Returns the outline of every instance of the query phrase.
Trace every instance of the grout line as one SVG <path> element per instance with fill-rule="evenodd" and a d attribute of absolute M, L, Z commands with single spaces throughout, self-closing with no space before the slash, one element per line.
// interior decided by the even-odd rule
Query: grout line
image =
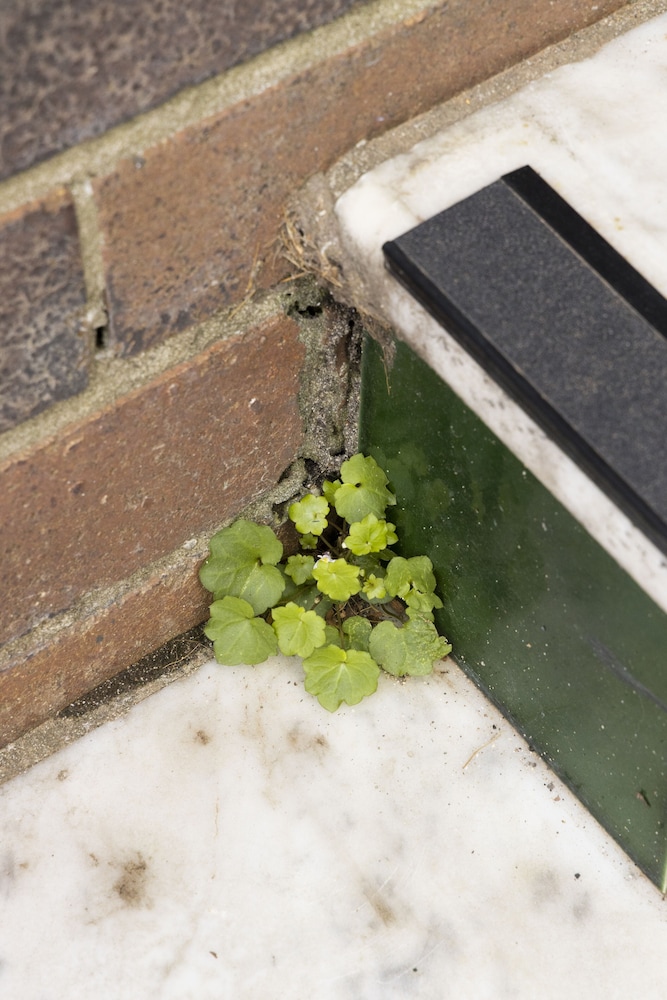
<path fill-rule="evenodd" d="M 98 219 L 98 214 L 90 181 L 74 181 L 71 187 L 71 193 L 74 204 L 79 234 L 79 242 L 87 301 L 85 320 L 86 329 L 91 342 L 91 353 L 95 353 L 95 330 L 108 326 L 108 317 L 105 302 L 106 283 L 102 255 L 102 239 Z"/>

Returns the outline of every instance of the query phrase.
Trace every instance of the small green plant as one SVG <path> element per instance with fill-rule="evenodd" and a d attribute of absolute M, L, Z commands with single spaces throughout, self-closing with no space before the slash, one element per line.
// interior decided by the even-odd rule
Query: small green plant
<path fill-rule="evenodd" d="M 394 525 L 386 519 L 386 508 L 396 503 L 386 476 L 373 458 L 357 454 L 342 464 L 339 480 L 324 482 L 321 496 L 309 494 L 289 507 L 288 514 L 298 533 L 300 551 L 283 559 L 283 545 L 269 527 L 241 519 L 216 534 L 210 542 L 210 554 L 200 570 L 201 582 L 214 596 L 205 633 L 213 641 L 216 660 L 225 665 L 256 664 L 279 652 L 302 657 L 307 691 L 317 697 L 322 706 L 333 713 L 343 701 L 352 706 L 376 690 L 381 668 L 394 676 L 430 674 L 434 662 L 451 652 L 451 645 L 435 631 L 433 609 L 442 607 L 429 557 L 403 558 L 390 550 L 398 540 Z"/>

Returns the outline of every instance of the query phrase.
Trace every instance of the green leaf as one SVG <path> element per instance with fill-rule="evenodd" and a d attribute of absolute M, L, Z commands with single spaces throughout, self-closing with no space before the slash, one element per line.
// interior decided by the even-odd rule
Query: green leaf
<path fill-rule="evenodd" d="M 358 593 L 361 588 L 359 567 L 351 565 L 341 558 L 333 560 L 327 557 L 321 557 L 316 563 L 313 570 L 313 575 L 321 591 L 335 601 L 346 601 L 353 595 Z"/>
<path fill-rule="evenodd" d="M 359 616 L 354 616 L 345 620 L 343 624 L 343 632 L 348 636 L 350 644 L 350 648 L 368 652 L 369 650 L 369 641 L 372 630 L 372 625 L 368 620 Z"/>
<path fill-rule="evenodd" d="M 436 585 L 436 581 L 431 560 L 426 556 L 418 556 L 407 559 L 410 571 L 412 586 L 423 593 L 434 592 Z"/>
<path fill-rule="evenodd" d="M 362 590 L 365 596 L 370 600 L 383 600 L 386 596 L 386 592 L 384 579 L 373 574 L 368 574 L 363 583 Z"/>
<path fill-rule="evenodd" d="M 351 524 L 349 534 L 342 545 L 356 555 L 361 556 L 369 554 L 382 552 L 386 547 L 398 541 L 394 525 L 383 519 L 379 519 L 373 514 L 369 514 L 360 521 Z"/>
<path fill-rule="evenodd" d="M 362 520 L 369 514 L 374 514 L 378 519 L 382 517 L 387 506 L 396 503 L 396 497 L 385 487 L 388 481 L 386 475 L 373 458 L 357 454 L 341 465 L 342 485 L 335 491 L 334 502 L 336 512 L 351 524 Z"/>
<path fill-rule="evenodd" d="M 336 492 L 341 485 L 340 480 L 329 481 L 325 480 L 322 485 L 322 493 L 330 505 L 334 507 L 334 500 Z"/>
<path fill-rule="evenodd" d="M 263 619 L 254 617 L 253 607 L 245 600 L 230 596 L 226 596 L 220 600 L 215 601 L 210 608 L 211 617 L 204 629 L 206 636 L 213 641 L 215 654 L 217 661 L 224 665 L 256 664 L 264 661 L 278 651 L 278 643 L 273 629 Z"/>
<path fill-rule="evenodd" d="M 442 602 L 436 594 L 431 592 L 425 594 L 413 588 L 411 588 L 406 595 L 404 600 L 409 609 L 417 614 L 421 613 L 429 616 L 433 608 L 443 608 Z"/>
<path fill-rule="evenodd" d="M 288 557 L 285 568 L 285 572 L 297 585 L 301 585 L 312 579 L 313 579 L 312 572 L 314 564 L 314 557 L 299 554 Z"/>
<path fill-rule="evenodd" d="M 325 641 L 325 622 L 314 610 L 307 611 L 291 601 L 286 606 L 275 608 L 272 613 L 273 625 L 281 652 L 287 656 L 297 655 L 303 657 L 309 657 L 315 649 L 323 645 Z"/>
<path fill-rule="evenodd" d="M 434 591 L 436 582 L 431 561 L 427 556 L 419 556 L 408 559 L 395 555 L 388 564 L 385 579 L 385 587 L 389 595 L 405 598 L 412 585 L 417 590 L 423 593 L 429 593 Z"/>
<path fill-rule="evenodd" d="M 451 653 L 451 646 L 444 637 L 439 636 L 433 623 L 422 618 L 415 618 L 398 628 L 390 621 L 380 622 L 373 630 L 369 644 L 370 653 L 383 669 L 395 676 L 414 675 L 423 675 L 431 673 L 434 662 Z"/>
<path fill-rule="evenodd" d="M 241 519 L 213 536 L 210 543 L 210 554 L 199 571 L 200 579 L 204 587 L 213 593 L 216 600 L 228 595 L 246 600 L 253 606 L 255 614 L 261 614 L 279 600 L 285 585 L 283 574 L 275 565 L 282 559 L 283 547 L 269 527 Z"/>
<path fill-rule="evenodd" d="M 398 596 L 404 596 L 409 591 L 411 583 L 411 577 L 410 570 L 407 559 L 396 555 L 387 565 L 384 581 L 386 591 L 391 597 Z"/>
<path fill-rule="evenodd" d="M 321 705 L 330 712 L 335 711 L 343 701 L 349 705 L 356 705 L 365 697 L 373 693 L 377 688 L 379 668 L 369 653 L 352 649 L 347 651 L 331 644 L 317 650 L 303 661 L 306 690 L 317 697 Z"/>
<path fill-rule="evenodd" d="M 320 497 L 309 494 L 301 500 L 290 505 L 288 512 L 289 517 L 295 524 L 297 530 L 301 535 L 311 534 L 315 536 L 320 535 L 327 525 L 327 516 L 330 510 L 329 505 L 324 497 Z"/>

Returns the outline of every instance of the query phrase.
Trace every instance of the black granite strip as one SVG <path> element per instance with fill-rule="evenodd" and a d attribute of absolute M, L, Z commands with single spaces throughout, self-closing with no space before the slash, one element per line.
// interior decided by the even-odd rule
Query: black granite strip
<path fill-rule="evenodd" d="M 655 542 L 667 553 L 667 302 L 531 169 L 522 167 L 384 246 L 388 266 L 416 297 Z"/>
<path fill-rule="evenodd" d="M 528 165 L 502 177 L 502 181 L 513 190 L 603 278 L 621 295 L 650 323 L 667 337 L 667 300 L 633 267 L 548 184 Z"/>

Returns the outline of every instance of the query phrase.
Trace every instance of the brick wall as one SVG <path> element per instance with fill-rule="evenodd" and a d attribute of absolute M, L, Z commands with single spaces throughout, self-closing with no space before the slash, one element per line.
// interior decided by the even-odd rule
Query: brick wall
<path fill-rule="evenodd" d="M 196 575 L 211 532 L 263 497 L 266 516 L 318 467 L 330 467 L 354 442 L 350 427 L 350 369 L 356 333 L 354 318 L 302 279 L 278 251 L 285 203 L 310 175 L 327 168 L 342 154 L 622 6 L 624 0 L 440 0 L 327 0 L 262 0 L 246 5 L 195 0 L 184 7 L 173 0 L 14 0 L 0 10 L 0 507 L 2 598 L 0 614 L 0 745 L 5 744 L 91 688 L 206 617 L 206 599 Z"/>

